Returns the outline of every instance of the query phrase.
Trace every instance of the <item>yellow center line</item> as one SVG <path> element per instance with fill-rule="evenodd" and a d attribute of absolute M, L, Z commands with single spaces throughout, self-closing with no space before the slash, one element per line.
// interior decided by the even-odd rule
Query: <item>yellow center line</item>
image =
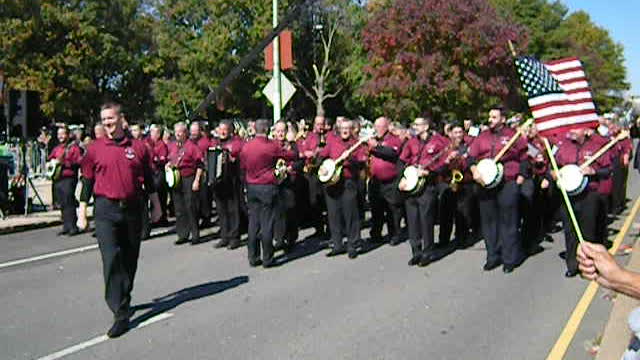
<path fill-rule="evenodd" d="M 596 281 L 592 281 L 585 290 L 583 295 L 576 306 L 572 314 L 555 344 L 548 355 L 547 360 L 562 360 L 588 308 L 596 294 L 599 286 Z M 630 213 L 627 217 L 622 227 L 617 235 L 609 252 L 614 255 L 620 246 L 626 234 L 631 226 L 636 215 L 640 207 L 640 197 L 638 197 L 635 202 L 633 207 Z"/>

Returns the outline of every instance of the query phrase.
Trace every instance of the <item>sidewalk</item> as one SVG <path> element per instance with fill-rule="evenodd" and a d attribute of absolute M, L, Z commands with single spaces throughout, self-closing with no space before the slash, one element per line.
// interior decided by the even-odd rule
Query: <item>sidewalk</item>
<path fill-rule="evenodd" d="M 24 231 L 51 226 L 56 226 L 62 224 L 60 210 L 50 210 L 48 211 L 41 211 L 29 213 L 28 215 L 20 214 L 10 215 L 4 219 L 0 219 L 0 235 L 5 234 Z M 44 179 L 33 179 L 33 183 L 37 191 L 44 203 L 50 209 L 52 208 L 51 181 Z M 28 195 L 33 199 L 33 204 L 40 204 L 31 188 Z M 92 212 L 91 206 L 88 210 L 89 216 Z M 80 186 L 77 187 L 77 194 L 79 196 Z"/>

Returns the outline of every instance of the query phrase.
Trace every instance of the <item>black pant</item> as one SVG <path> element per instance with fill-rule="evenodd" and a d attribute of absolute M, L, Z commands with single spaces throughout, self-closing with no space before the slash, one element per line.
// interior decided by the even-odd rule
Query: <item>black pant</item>
<path fill-rule="evenodd" d="M 277 212 L 274 230 L 274 236 L 276 243 L 283 244 L 290 246 L 294 245 L 298 238 L 298 212 L 304 210 L 296 208 L 296 195 L 295 191 L 296 187 L 295 181 L 290 178 L 278 187 L 277 206 Z"/>
<path fill-rule="evenodd" d="M 192 241 L 198 241 L 200 236 L 198 224 L 198 216 L 199 200 L 197 192 L 193 192 L 192 187 L 195 176 L 191 176 L 189 177 L 183 177 L 177 187 L 173 189 L 172 195 L 174 204 L 174 208 L 176 216 L 176 231 L 180 240 L 188 240 L 190 236 Z"/>
<path fill-rule="evenodd" d="M 248 244 L 248 258 L 250 263 L 255 263 L 260 257 L 260 249 L 258 242 L 259 240 L 262 246 L 262 259 L 264 264 L 270 264 L 273 260 L 273 230 L 275 221 L 277 189 L 276 185 L 257 185 L 247 184 L 248 209 L 249 215 Z"/>
<path fill-rule="evenodd" d="M 124 204 L 101 197 L 97 197 L 95 201 L 95 214 L 96 234 L 101 254 L 105 287 L 105 299 L 115 318 L 120 319 L 128 317 L 128 312 L 140 248 L 141 220 L 140 214 L 143 208 L 142 200 L 134 200 Z"/>
<path fill-rule="evenodd" d="M 203 173 L 201 177 L 200 189 L 197 195 L 199 203 L 199 209 L 198 213 L 200 218 L 202 218 L 206 222 L 210 221 L 211 217 L 211 209 L 212 199 L 207 182 L 207 174 Z"/>
<path fill-rule="evenodd" d="M 393 241 L 398 241 L 400 234 L 400 226 L 404 208 L 403 207 L 401 196 L 397 187 L 397 182 L 393 181 L 384 183 L 372 177 L 369 182 L 369 199 L 371 207 L 372 223 L 371 234 L 372 238 L 380 237 L 384 223 L 386 220 L 389 237 Z"/>
<path fill-rule="evenodd" d="M 309 200 L 309 215 L 310 225 L 314 227 L 319 232 L 323 232 L 324 227 L 323 214 L 325 205 L 323 202 L 323 190 L 322 185 L 315 173 L 305 174 L 305 176 L 308 186 Z"/>
<path fill-rule="evenodd" d="M 352 179 L 344 179 L 336 185 L 325 187 L 325 198 L 327 206 L 329 228 L 331 233 L 331 240 L 334 247 L 334 251 L 340 251 L 344 249 L 343 234 L 347 236 L 347 250 L 351 252 L 355 252 L 357 246 L 360 241 L 360 220 L 358 211 L 357 186 L 356 181 Z"/>
<path fill-rule="evenodd" d="M 76 186 L 78 181 L 76 177 L 62 177 L 54 183 L 54 187 L 57 201 L 61 208 L 63 223 L 63 231 L 65 232 L 78 231 L 77 224 L 77 212 L 78 202 L 75 195 Z"/>
<path fill-rule="evenodd" d="M 448 183 L 441 182 L 436 185 L 437 198 L 439 230 L 439 245 L 445 245 L 449 243 L 455 220 L 456 208 L 456 200 L 455 195 L 450 188 Z"/>
<path fill-rule="evenodd" d="M 570 198 L 576 218 L 580 227 L 584 239 L 588 241 L 597 241 L 597 226 L 598 228 L 597 219 L 601 202 L 599 196 L 598 192 L 587 190 L 578 195 Z M 578 241 L 572 222 L 570 220 L 566 207 L 564 204 L 562 214 L 566 248 L 566 263 L 568 271 L 578 271 L 578 266 L 576 256 Z"/>
<path fill-rule="evenodd" d="M 628 175 L 628 167 L 623 166 L 620 159 L 618 158 L 614 160 L 612 179 L 613 183 L 613 187 L 611 197 L 611 207 L 610 211 L 615 214 L 619 214 L 623 211 L 626 204 L 626 193 L 627 187 L 626 187 Z"/>
<path fill-rule="evenodd" d="M 589 240 L 596 243 L 605 244 L 608 239 L 608 210 L 610 207 L 610 194 L 597 193 L 597 204 L 595 210 L 594 216 L 596 225 L 595 234 L 595 238 L 590 238 Z"/>
<path fill-rule="evenodd" d="M 521 234 L 523 247 L 526 252 L 530 252 L 536 249 L 542 241 L 547 229 L 547 221 L 548 217 L 547 212 L 552 212 L 550 189 L 542 189 L 540 185 L 543 179 L 539 177 L 535 177 L 526 180 L 521 189 L 521 196 L 520 209 L 522 216 Z"/>
<path fill-rule="evenodd" d="M 515 181 L 509 181 L 500 185 L 493 189 L 482 188 L 478 195 L 482 233 L 485 240 L 487 255 L 487 262 L 491 263 L 501 261 L 506 265 L 518 265 L 522 259 L 521 241 L 519 236 L 518 227 L 520 219 L 519 212 L 519 198 L 520 194 L 519 187 Z"/>
<path fill-rule="evenodd" d="M 220 234 L 221 240 L 225 243 L 232 243 L 237 244 L 240 240 L 240 230 L 241 202 L 242 191 L 241 184 L 237 179 L 228 181 L 224 181 L 214 185 L 212 191 L 216 204 L 216 211 L 218 215 L 220 230 Z"/>
<path fill-rule="evenodd" d="M 418 195 L 408 197 L 405 202 L 408 229 L 409 239 L 413 255 L 417 255 L 431 251 L 434 243 L 434 231 L 437 196 L 436 185 L 426 185 L 423 191 Z"/>
<path fill-rule="evenodd" d="M 153 175 L 154 186 L 158 195 L 160 203 L 162 215 L 160 221 L 163 221 L 167 219 L 168 195 L 168 189 L 165 178 L 165 173 L 162 171 L 156 171 Z"/>
<path fill-rule="evenodd" d="M 456 192 L 452 192 L 454 198 L 455 208 L 455 239 L 461 244 L 466 244 L 467 241 L 474 222 L 473 216 L 477 211 L 477 206 L 474 195 L 474 184 L 470 183 L 460 183 Z"/>

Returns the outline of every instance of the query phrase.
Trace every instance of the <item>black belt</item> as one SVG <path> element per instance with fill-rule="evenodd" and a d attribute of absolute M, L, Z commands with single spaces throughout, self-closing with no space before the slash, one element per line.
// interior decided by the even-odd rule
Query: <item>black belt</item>
<path fill-rule="evenodd" d="M 105 197 L 102 196 L 98 198 L 101 198 L 117 206 L 122 209 L 126 209 L 132 207 L 137 207 L 140 203 L 141 199 L 137 198 L 129 199 L 112 199 Z"/>

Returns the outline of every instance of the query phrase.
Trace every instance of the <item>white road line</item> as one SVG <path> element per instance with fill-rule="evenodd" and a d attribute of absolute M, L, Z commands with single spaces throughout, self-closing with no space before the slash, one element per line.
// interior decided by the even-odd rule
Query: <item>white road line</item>
<path fill-rule="evenodd" d="M 0 263 L 0 269 L 6 268 L 29 263 L 48 259 L 58 257 L 94 250 L 98 248 L 98 244 L 90 245 L 61 251 L 44 254 L 27 258 L 20 259 L 7 262 L 3 263 Z M 168 234 L 168 230 L 161 230 L 159 231 L 151 232 L 150 236 L 154 237 L 160 235 Z"/>
<path fill-rule="evenodd" d="M 97 244 L 90 245 L 61 251 L 41 255 L 2 263 L 0 265 L 0 269 L 6 268 L 19 265 L 48 259 L 87 251 L 93 250 L 99 247 Z"/>
<path fill-rule="evenodd" d="M 106 335 L 102 335 L 87 341 L 74 345 L 51 354 L 43 357 L 38 358 L 37 360 L 56 360 L 96 345 L 109 340 L 109 339 Z M 131 331 L 138 329 L 169 318 L 174 315 L 171 313 L 162 313 L 145 321 L 138 325 L 137 327 L 130 330 Z"/>

